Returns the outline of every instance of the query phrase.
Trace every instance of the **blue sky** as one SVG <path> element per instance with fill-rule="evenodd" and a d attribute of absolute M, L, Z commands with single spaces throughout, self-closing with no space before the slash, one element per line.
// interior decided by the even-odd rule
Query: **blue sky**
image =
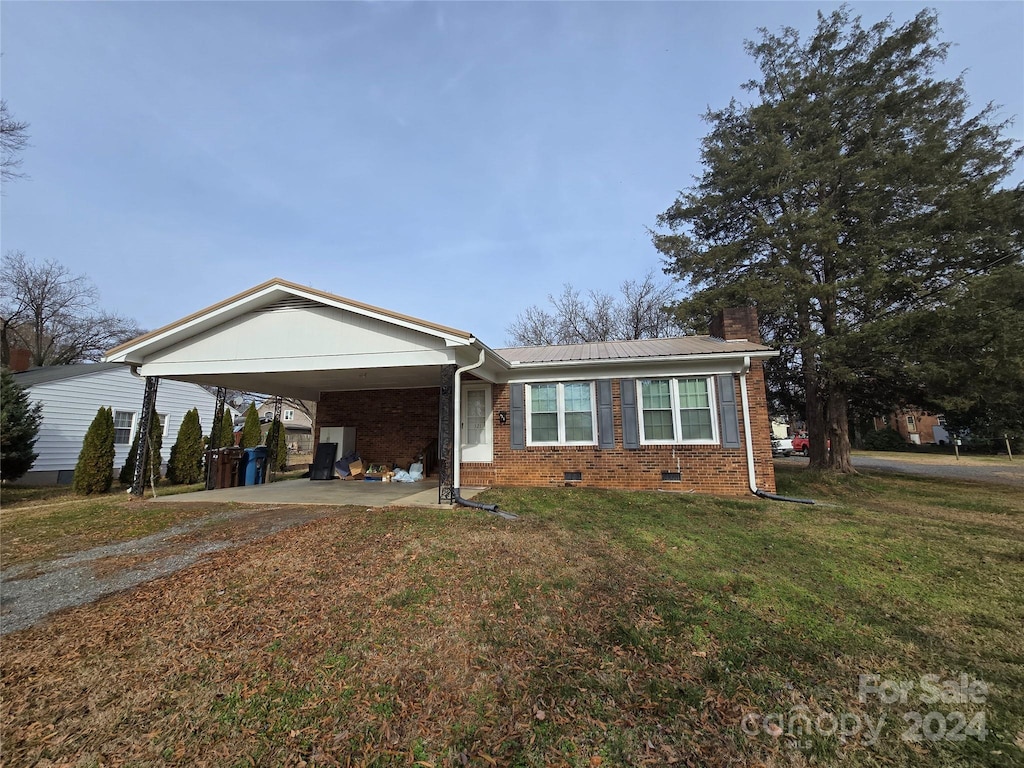
<path fill-rule="evenodd" d="M 566 283 L 607 291 L 662 265 L 646 230 L 699 171 L 699 140 L 708 130 L 701 113 L 726 104 L 757 71 L 742 46 L 761 26 L 812 31 L 817 10 L 833 3 L 491 3 L 191 2 L 46 3 L 6 1 L 0 7 L 0 86 L 13 114 L 32 125 L 22 168 L 31 178 L 4 186 L 1 244 L 38 260 L 53 258 L 96 282 L 104 305 L 153 329 L 275 276 L 473 332 L 491 346 L 502 346 L 514 315 Z M 966 85 L 975 106 L 994 101 L 1018 119 L 1009 136 L 1024 137 L 1024 2 L 936 3 L 945 39 L 955 43 L 943 75 L 966 71 Z M 914 16 L 924 3 L 854 3 L 867 24 L 892 14 L 898 22 Z"/>

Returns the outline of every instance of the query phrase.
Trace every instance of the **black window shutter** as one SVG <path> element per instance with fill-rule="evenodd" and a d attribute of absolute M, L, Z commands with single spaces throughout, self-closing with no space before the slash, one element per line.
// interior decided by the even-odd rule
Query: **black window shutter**
<path fill-rule="evenodd" d="M 525 384 L 510 384 L 510 395 L 511 449 L 516 450 L 522 450 L 526 448 L 525 431 Z"/>
<path fill-rule="evenodd" d="M 640 448 L 638 421 L 638 414 L 636 392 L 636 379 L 621 379 L 619 383 L 620 387 L 620 399 L 622 416 L 623 445 L 625 449 L 635 450 Z"/>
<path fill-rule="evenodd" d="M 724 448 L 739 448 L 741 444 L 739 434 L 738 413 L 733 374 L 717 376 L 718 395 L 720 416 L 721 436 L 721 443 Z"/>
<path fill-rule="evenodd" d="M 596 382 L 598 413 L 598 449 L 609 449 L 614 448 L 614 427 L 611 380 L 600 380 Z"/>

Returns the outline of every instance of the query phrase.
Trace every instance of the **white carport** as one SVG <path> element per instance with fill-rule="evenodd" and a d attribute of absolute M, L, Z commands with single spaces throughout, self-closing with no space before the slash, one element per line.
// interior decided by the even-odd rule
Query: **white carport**
<path fill-rule="evenodd" d="M 459 369 L 477 366 L 472 375 L 489 383 L 497 380 L 508 365 L 469 333 L 382 309 L 276 278 L 110 350 L 105 360 L 128 365 L 148 380 L 155 396 L 156 381 L 166 379 L 317 401 L 327 392 L 439 387 L 438 462 L 441 500 L 451 500 L 457 459 L 455 447 L 459 445 L 456 395 Z M 141 494 L 141 472 L 136 488 Z M 143 409 L 144 418 L 149 414 L 148 404 Z"/>

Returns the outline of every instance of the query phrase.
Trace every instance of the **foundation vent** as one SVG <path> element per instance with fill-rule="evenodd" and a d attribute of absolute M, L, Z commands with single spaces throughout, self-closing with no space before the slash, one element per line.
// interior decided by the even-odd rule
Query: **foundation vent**
<path fill-rule="evenodd" d="M 564 481 L 582 481 L 582 471 L 568 471 L 564 473 Z"/>
<path fill-rule="evenodd" d="M 681 482 L 681 473 L 679 472 L 663 471 L 661 474 L 661 478 L 662 482 Z"/>

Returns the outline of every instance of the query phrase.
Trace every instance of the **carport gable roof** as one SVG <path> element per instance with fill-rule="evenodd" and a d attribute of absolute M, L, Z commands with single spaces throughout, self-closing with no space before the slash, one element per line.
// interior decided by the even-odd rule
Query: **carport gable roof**
<path fill-rule="evenodd" d="M 471 333 L 398 313 L 277 278 L 273 278 L 259 285 L 111 349 L 107 353 L 105 359 L 110 362 L 140 364 L 147 356 L 204 333 L 235 319 L 255 311 L 286 306 L 298 309 L 318 305 L 328 306 L 443 339 L 450 347 L 470 344 L 475 340 Z"/>

